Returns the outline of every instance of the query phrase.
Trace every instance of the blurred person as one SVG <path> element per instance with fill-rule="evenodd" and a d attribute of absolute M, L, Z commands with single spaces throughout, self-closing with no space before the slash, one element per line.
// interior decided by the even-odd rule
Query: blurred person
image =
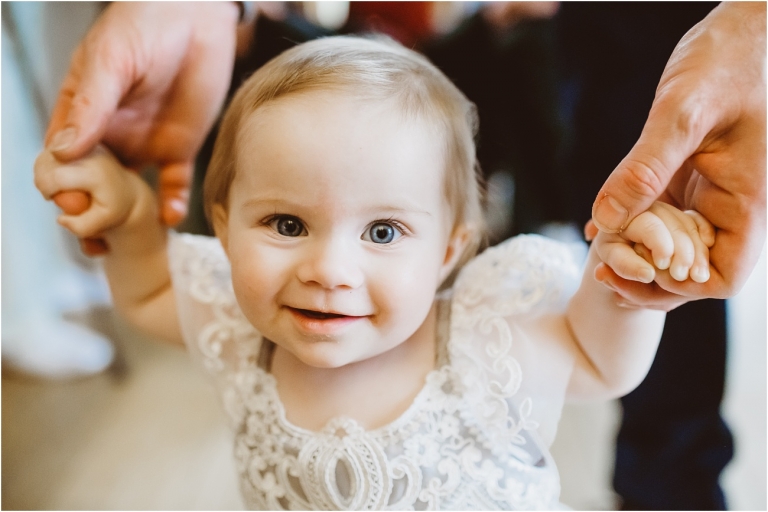
<path fill-rule="evenodd" d="M 4 367 L 43 378 L 69 378 L 100 373 L 111 363 L 114 351 L 111 342 L 92 330 L 65 318 L 66 311 L 81 310 L 109 301 L 105 283 L 98 273 L 75 262 L 65 244 L 64 236 L 75 239 L 52 224 L 55 212 L 46 202 L 41 200 L 30 179 L 30 170 L 42 145 L 43 119 L 48 116 L 44 106 L 45 91 L 40 88 L 38 78 L 54 71 L 45 57 L 52 48 L 40 35 L 57 36 L 40 28 L 57 7 L 50 4 L 5 3 L 2 7 L 2 105 L 2 207 L 3 211 L 2 248 L 2 359 Z M 87 22 L 94 9 L 81 8 L 72 12 L 70 30 Z"/>
<path fill-rule="evenodd" d="M 567 188 L 562 185 L 559 165 L 566 131 L 560 119 L 557 101 L 557 65 L 554 24 L 550 19 L 557 10 L 557 2 L 493 2 L 483 6 L 448 34 L 425 45 L 424 52 L 477 106 L 482 123 L 478 135 L 478 158 L 492 194 L 495 186 L 511 183 L 513 192 L 507 204 L 489 205 L 489 215 L 499 209 L 511 209 L 504 223 L 497 224 L 490 238 L 497 242 L 520 233 L 541 232 L 549 223 L 566 220 Z M 582 240 L 579 230 L 570 240 Z"/>
<path fill-rule="evenodd" d="M 361 1 L 357 2 L 350 2 L 350 10 L 347 22 L 343 28 L 344 33 L 361 33 L 368 32 L 386 34 L 407 47 L 417 49 L 433 36 L 435 32 L 433 17 L 434 2 L 418 1 L 409 2 L 405 5 L 401 2 L 380 2 Z"/>

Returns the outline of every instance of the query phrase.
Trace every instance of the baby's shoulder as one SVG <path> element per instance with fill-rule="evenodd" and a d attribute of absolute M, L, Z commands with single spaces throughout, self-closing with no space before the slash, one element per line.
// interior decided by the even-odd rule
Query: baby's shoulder
<path fill-rule="evenodd" d="M 453 301 L 468 307 L 482 304 L 509 312 L 525 312 L 544 301 L 558 303 L 565 297 L 573 293 L 581 273 L 583 247 L 561 242 L 538 235 L 519 235 L 487 249 L 467 264 L 458 275 L 453 291 Z"/>
<path fill-rule="evenodd" d="M 494 246 L 488 248 L 471 260 L 467 267 L 520 268 L 569 265 L 577 259 L 574 244 L 559 241 L 537 234 L 522 234 L 508 239 Z"/>
<path fill-rule="evenodd" d="M 169 243 L 169 261 L 177 311 L 184 340 L 193 357 L 218 379 L 233 378 L 240 369 L 251 368 L 258 355 L 262 337 L 244 316 L 237 303 L 232 286 L 230 264 L 218 239 L 211 237 L 188 234 L 171 233 Z"/>
<path fill-rule="evenodd" d="M 215 299 L 221 300 L 224 296 L 231 297 L 231 268 L 225 253 L 218 239 L 214 237 L 182 233 L 170 232 L 168 255 L 172 279 L 176 288 L 193 294 L 202 302 L 209 302 Z"/>
<path fill-rule="evenodd" d="M 209 236 L 186 233 L 182 233 L 171 231 L 169 234 L 169 253 L 173 262 L 183 263 L 187 265 L 192 264 L 204 264 L 216 266 L 220 266 L 227 261 L 226 255 L 218 238 Z"/>

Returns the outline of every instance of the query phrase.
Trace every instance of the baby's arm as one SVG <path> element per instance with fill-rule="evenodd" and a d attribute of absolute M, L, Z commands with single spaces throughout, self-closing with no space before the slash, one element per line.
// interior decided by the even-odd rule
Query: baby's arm
<path fill-rule="evenodd" d="M 587 267 L 579 289 L 570 302 L 567 313 L 567 322 L 577 346 L 576 361 L 568 392 L 570 397 L 620 396 L 630 391 L 640 383 L 645 376 L 654 358 L 664 323 L 664 312 L 624 307 L 616 294 L 594 279 L 594 273 L 598 266 L 606 264 L 624 278 L 645 282 L 673 279 L 681 281 L 691 277 L 700 282 L 706 281 L 709 276 L 708 248 L 714 241 L 714 229 L 703 217 L 693 212 L 684 212 L 663 203 L 656 203 L 650 210 L 639 216 L 620 235 L 599 233 L 591 247 Z"/>
<path fill-rule="evenodd" d="M 35 184 L 46 199 L 51 199 L 60 192 L 78 190 L 90 196 L 90 203 L 84 212 L 76 214 L 63 213 L 57 221 L 80 238 L 98 237 L 106 242 L 108 250 L 104 258 L 104 267 L 110 286 L 115 307 L 130 322 L 149 334 L 171 342 L 182 343 L 167 258 L 167 233 L 159 221 L 159 213 L 153 191 L 139 176 L 125 168 L 104 148 L 100 147 L 83 159 L 65 164 L 56 160 L 50 152 L 44 150 L 35 163 Z"/>

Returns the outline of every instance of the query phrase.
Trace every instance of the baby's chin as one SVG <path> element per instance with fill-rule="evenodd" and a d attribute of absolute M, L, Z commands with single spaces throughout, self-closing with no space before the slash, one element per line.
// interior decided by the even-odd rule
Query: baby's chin
<path fill-rule="evenodd" d="M 283 350 L 286 357 L 293 359 L 296 365 L 317 369 L 335 369 L 344 367 L 357 361 L 353 358 L 348 349 L 339 346 L 340 342 L 329 337 L 322 339 L 317 338 L 312 341 L 302 341 L 298 347 L 291 343 L 287 343 L 276 341 L 277 350 Z"/>
<path fill-rule="evenodd" d="M 364 362 L 371 362 L 380 354 L 366 353 L 362 354 L 355 350 L 354 347 L 344 346 L 344 342 L 332 339 L 328 339 L 322 340 L 318 339 L 311 342 L 303 342 L 301 347 L 284 347 L 287 353 L 298 363 L 306 367 L 321 370 L 332 370 L 345 368 L 349 368 L 358 363 Z"/>

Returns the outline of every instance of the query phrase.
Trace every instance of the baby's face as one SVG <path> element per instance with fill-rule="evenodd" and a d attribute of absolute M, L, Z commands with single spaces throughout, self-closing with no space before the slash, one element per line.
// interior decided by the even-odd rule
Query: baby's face
<path fill-rule="evenodd" d="M 217 209 L 215 226 L 231 262 L 234 291 L 244 314 L 261 333 L 310 366 L 333 368 L 379 355 L 405 341 L 422 325 L 432 305 L 437 288 L 450 271 L 459 248 L 452 244 L 450 211 L 443 194 L 443 145 L 439 136 L 424 122 L 404 121 L 394 104 L 353 100 L 335 92 L 315 92 L 285 97 L 264 107 L 246 119 L 239 134 L 236 177 L 230 189 L 229 212 Z"/>

